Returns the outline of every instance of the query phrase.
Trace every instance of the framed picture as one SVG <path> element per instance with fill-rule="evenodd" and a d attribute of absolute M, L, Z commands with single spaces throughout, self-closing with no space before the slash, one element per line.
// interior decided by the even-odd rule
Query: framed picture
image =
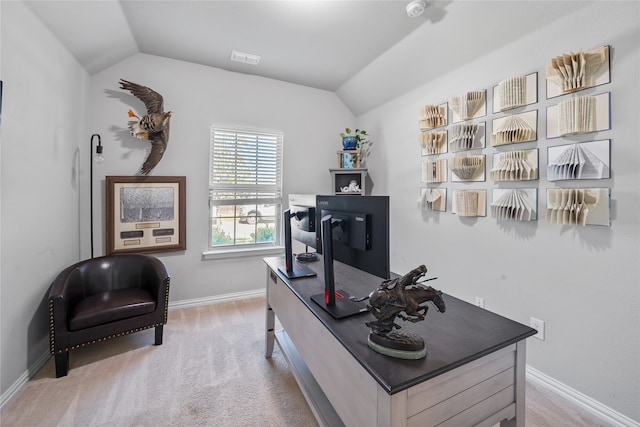
<path fill-rule="evenodd" d="M 338 168 L 360 168 L 361 164 L 361 150 L 341 150 L 337 151 L 338 157 Z"/>
<path fill-rule="evenodd" d="M 186 250 L 186 176 L 106 176 L 106 253 L 145 253 L 182 250 Z"/>

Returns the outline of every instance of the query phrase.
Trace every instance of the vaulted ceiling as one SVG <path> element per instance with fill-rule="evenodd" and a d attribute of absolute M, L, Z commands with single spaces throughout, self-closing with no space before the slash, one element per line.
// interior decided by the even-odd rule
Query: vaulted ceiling
<path fill-rule="evenodd" d="M 573 11 L 587 2 L 563 1 L 428 1 L 424 14 L 415 18 L 408 17 L 405 9 L 410 0 L 370 1 L 366 0 L 284 1 L 261 0 L 257 1 L 119 0 L 84 1 L 26 0 L 29 7 L 92 75 L 136 53 L 143 53 L 181 60 L 243 73 L 251 74 L 336 92 L 356 115 L 424 83 L 430 72 L 439 75 L 458 64 L 459 58 L 468 58 L 479 55 Z M 375 85 L 377 94 L 364 97 L 356 95 L 371 79 L 381 81 L 396 80 L 385 88 Z M 261 57 L 258 66 L 230 61 L 234 50 Z M 402 51 L 405 62 L 396 61 L 392 55 L 384 55 L 391 50 Z M 406 52 L 414 50 L 416 63 L 406 62 Z M 360 76 L 360 81 L 351 81 Z"/>

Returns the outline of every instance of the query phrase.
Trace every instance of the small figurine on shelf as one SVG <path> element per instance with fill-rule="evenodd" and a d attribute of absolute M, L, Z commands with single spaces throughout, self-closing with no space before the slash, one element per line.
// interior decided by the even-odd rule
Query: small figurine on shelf
<path fill-rule="evenodd" d="M 341 191 L 345 193 L 351 193 L 360 192 L 360 186 L 358 185 L 356 180 L 351 180 L 348 186 L 341 187 Z"/>

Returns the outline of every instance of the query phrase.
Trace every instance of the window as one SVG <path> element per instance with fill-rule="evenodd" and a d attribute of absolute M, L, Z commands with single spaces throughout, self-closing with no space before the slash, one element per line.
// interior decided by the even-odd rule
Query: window
<path fill-rule="evenodd" d="M 209 184 L 210 230 L 209 249 L 236 249 L 280 246 L 280 234 L 282 186 L 282 154 L 283 134 L 224 128 L 212 126 L 210 140 L 210 165 Z"/>

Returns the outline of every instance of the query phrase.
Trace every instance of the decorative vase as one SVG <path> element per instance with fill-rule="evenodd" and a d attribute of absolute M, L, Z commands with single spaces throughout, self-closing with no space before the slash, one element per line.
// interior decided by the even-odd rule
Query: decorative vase
<path fill-rule="evenodd" d="M 354 136 L 346 136 L 342 138 L 343 149 L 346 150 L 355 150 L 357 146 L 357 138 Z"/>

